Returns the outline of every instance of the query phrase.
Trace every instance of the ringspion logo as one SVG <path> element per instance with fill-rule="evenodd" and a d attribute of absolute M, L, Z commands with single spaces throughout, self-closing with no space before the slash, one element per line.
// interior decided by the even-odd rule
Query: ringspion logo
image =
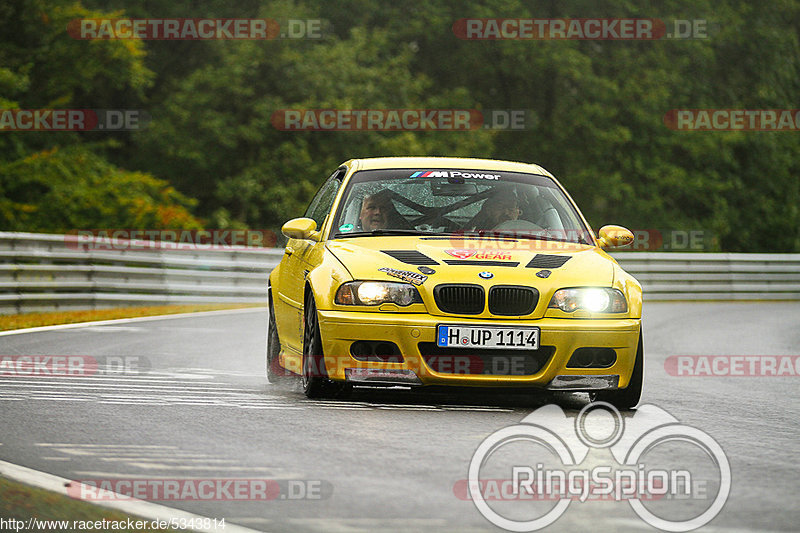
<path fill-rule="evenodd" d="M 481 442 L 470 460 L 467 479 L 456 482 L 453 488 L 456 497 L 472 500 L 477 510 L 491 523 L 508 531 L 523 532 L 537 531 L 551 525 L 565 513 L 570 505 L 596 500 L 625 501 L 645 523 L 662 530 L 676 532 L 690 531 L 706 524 L 716 517 L 725 505 L 731 488 L 731 467 L 724 450 L 711 436 L 697 428 L 683 424 L 664 410 L 653 405 L 641 405 L 630 418 L 625 418 L 612 404 L 596 402 L 584 407 L 572 421 L 557 404 L 544 406 L 527 416 L 518 424 L 499 429 Z M 589 454 L 597 449 L 605 451 L 586 461 Z"/>

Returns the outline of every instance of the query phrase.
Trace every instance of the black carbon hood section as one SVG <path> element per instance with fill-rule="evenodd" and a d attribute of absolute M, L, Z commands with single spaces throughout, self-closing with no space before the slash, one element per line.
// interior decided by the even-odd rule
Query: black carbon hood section
<path fill-rule="evenodd" d="M 519 262 L 487 260 L 452 259 L 453 260 L 444 260 L 445 263 L 449 265 L 470 266 L 486 266 L 509 267 L 515 267 L 519 265 Z"/>
<path fill-rule="evenodd" d="M 526 268 L 553 269 L 563 266 L 572 257 L 568 256 L 543 254 L 537 254 L 526 266 Z"/>
<path fill-rule="evenodd" d="M 381 252 L 386 254 L 403 263 L 414 265 L 438 265 L 438 262 L 424 254 L 416 250 L 381 250 Z"/>

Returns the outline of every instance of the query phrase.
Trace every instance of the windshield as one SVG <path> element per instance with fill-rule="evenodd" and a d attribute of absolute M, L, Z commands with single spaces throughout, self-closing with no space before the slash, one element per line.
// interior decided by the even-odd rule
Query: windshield
<path fill-rule="evenodd" d="M 334 221 L 332 239 L 371 235 L 410 234 L 455 234 L 504 236 L 591 244 L 591 237 L 569 201 L 551 178 L 539 175 L 497 171 L 401 169 L 356 172 L 348 183 Z"/>

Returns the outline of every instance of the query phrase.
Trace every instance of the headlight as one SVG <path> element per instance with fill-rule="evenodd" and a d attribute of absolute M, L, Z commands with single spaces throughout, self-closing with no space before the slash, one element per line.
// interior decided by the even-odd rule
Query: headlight
<path fill-rule="evenodd" d="M 404 283 L 373 281 L 355 281 L 345 283 L 338 289 L 335 299 L 335 303 L 341 305 L 366 305 L 371 306 L 386 303 L 392 303 L 402 306 L 407 306 L 413 303 L 422 303 L 422 299 L 414 285 Z"/>
<path fill-rule="evenodd" d="M 567 288 L 558 290 L 553 296 L 548 306 L 550 308 L 557 308 L 568 313 L 581 309 L 594 313 L 622 313 L 627 312 L 627 302 L 622 292 L 617 289 L 586 287 L 584 288 Z"/>

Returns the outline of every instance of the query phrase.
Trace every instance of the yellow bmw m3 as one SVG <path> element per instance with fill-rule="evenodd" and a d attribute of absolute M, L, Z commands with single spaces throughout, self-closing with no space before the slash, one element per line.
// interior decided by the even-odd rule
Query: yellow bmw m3
<path fill-rule="evenodd" d="M 514 162 L 438 157 L 352 159 L 339 167 L 323 184 L 302 218 L 290 219 L 281 230 L 288 240 L 283 258 L 270 275 L 266 374 L 272 383 L 297 374 L 308 397 L 337 397 L 355 386 L 455 386 L 535 388 L 554 391 L 585 392 L 625 410 L 639 403 L 643 378 L 643 348 L 641 326 L 642 292 L 640 284 L 603 250 L 632 243 L 632 232 L 618 226 L 603 226 L 596 236 L 562 185 L 541 166 Z"/>

